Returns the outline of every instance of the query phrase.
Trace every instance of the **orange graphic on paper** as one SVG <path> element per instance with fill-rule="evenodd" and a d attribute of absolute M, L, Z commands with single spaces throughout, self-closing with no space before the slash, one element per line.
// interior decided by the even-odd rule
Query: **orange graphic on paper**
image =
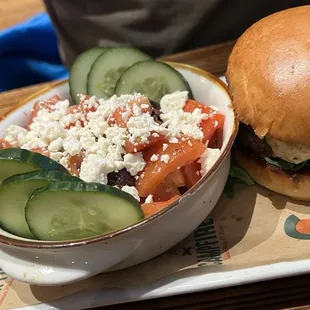
<path fill-rule="evenodd" d="M 297 216 L 293 215 L 290 215 L 286 220 L 284 224 L 284 230 L 285 232 L 289 237 L 301 240 L 310 240 L 310 219 L 304 219 L 300 220 Z"/>

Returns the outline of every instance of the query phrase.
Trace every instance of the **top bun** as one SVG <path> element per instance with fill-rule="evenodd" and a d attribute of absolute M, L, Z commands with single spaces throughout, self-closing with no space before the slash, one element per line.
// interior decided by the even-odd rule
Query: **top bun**
<path fill-rule="evenodd" d="M 257 135 L 262 138 L 267 135 L 289 144 L 301 144 L 310 147 L 310 4 L 278 12 L 262 19 L 251 26 L 238 40 L 229 58 L 226 75 L 233 102 L 233 106 L 240 121 L 251 126 Z"/>

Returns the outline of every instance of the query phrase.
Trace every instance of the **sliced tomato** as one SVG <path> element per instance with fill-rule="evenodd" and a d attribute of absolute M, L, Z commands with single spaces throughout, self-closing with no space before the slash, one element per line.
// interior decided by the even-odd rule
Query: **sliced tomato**
<path fill-rule="evenodd" d="M 74 114 L 80 111 L 80 106 L 78 105 L 71 105 L 73 106 L 69 106 L 66 112 L 66 114 Z"/>
<path fill-rule="evenodd" d="M 53 106 L 59 101 L 62 99 L 57 95 L 52 96 L 49 100 L 43 101 L 39 101 L 35 102 L 33 107 L 31 110 L 31 114 L 30 114 L 27 126 L 28 131 L 29 129 L 29 127 L 33 121 L 33 119 L 37 116 L 38 112 L 42 109 L 47 109 L 50 111 L 51 111 Z"/>
<path fill-rule="evenodd" d="M 224 132 L 224 126 L 221 127 L 217 129 L 215 135 L 216 133 L 217 139 L 217 143 L 215 147 L 221 149 L 223 144 Z"/>
<path fill-rule="evenodd" d="M 93 104 L 89 103 L 88 99 L 90 98 L 88 95 L 84 95 L 83 98 L 84 99 L 80 101 L 80 108 L 82 112 L 86 117 L 89 112 L 95 112 L 97 109 L 99 105 L 99 101 L 97 100 L 95 100 L 95 102 Z"/>
<path fill-rule="evenodd" d="M 170 199 L 176 195 L 181 195 L 181 193 L 179 192 L 177 184 L 175 182 L 168 178 L 167 178 L 161 183 L 160 183 L 155 192 L 153 196 L 153 201 L 156 202 L 162 201 L 166 201 Z"/>
<path fill-rule="evenodd" d="M 144 96 L 140 97 L 131 101 L 125 106 L 123 106 L 115 110 L 111 117 L 109 117 L 108 122 L 110 126 L 116 125 L 123 128 L 127 128 L 127 122 L 131 117 L 136 116 L 134 112 L 134 106 L 140 107 L 141 113 L 152 113 L 152 106 L 150 103 L 148 98 Z M 143 150 L 144 149 L 149 147 L 163 139 L 163 136 L 156 133 L 155 138 L 153 135 L 154 133 L 152 132 L 148 139 L 148 144 L 137 140 L 134 144 L 127 140 L 125 142 L 124 148 L 127 153 L 135 153 Z"/>
<path fill-rule="evenodd" d="M 184 112 L 188 112 L 192 113 L 196 108 L 201 109 L 202 113 L 210 114 L 211 112 L 215 112 L 215 110 L 210 107 L 203 104 L 197 101 L 190 99 L 188 99 L 184 107 L 183 108 Z"/>
<path fill-rule="evenodd" d="M 79 154 L 72 156 L 70 156 L 68 160 L 68 169 L 71 174 L 78 177 L 79 175 L 80 168 L 84 158 L 83 152 Z"/>
<path fill-rule="evenodd" d="M 0 139 L 0 149 L 12 148 L 13 147 L 9 142 L 4 139 Z"/>
<path fill-rule="evenodd" d="M 200 126 L 203 132 L 204 137 L 202 142 L 205 143 L 213 138 L 213 136 L 216 130 L 221 128 L 224 126 L 225 116 L 221 114 L 217 111 L 205 105 L 194 100 L 188 100 L 185 105 L 183 109 L 186 112 L 193 112 L 196 108 L 201 109 L 202 113 L 205 113 L 209 115 L 209 118 L 201 121 Z"/>
<path fill-rule="evenodd" d="M 125 128 L 127 127 L 127 123 L 128 119 L 132 117 L 137 115 L 134 114 L 134 105 L 136 105 L 141 109 L 141 113 L 151 113 L 152 109 L 152 107 L 147 97 L 143 96 L 141 96 L 135 100 L 129 101 L 127 105 L 119 108 L 114 111 L 112 115 L 108 120 L 108 125 L 112 126 L 116 124 L 120 127 Z"/>
<path fill-rule="evenodd" d="M 136 142 L 138 143 L 132 144 L 130 141 L 126 140 L 125 143 L 124 148 L 127 153 L 135 153 L 143 150 L 157 143 L 165 137 L 161 135 L 159 135 L 155 137 L 151 134 L 148 138 L 148 143 Z"/>
<path fill-rule="evenodd" d="M 81 111 L 80 108 L 80 106 L 78 105 L 73 105 L 69 107 L 66 112 L 67 116 L 69 114 L 73 114 L 77 113 Z M 70 129 L 70 128 L 75 126 L 76 124 L 72 122 L 73 123 L 71 123 L 65 126 L 67 127 L 64 128 L 69 129 Z"/>
<path fill-rule="evenodd" d="M 225 119 L 225 116 L 221 114 L 217 113 L 216 114 L 212 114 L 212 115 L 209 119 L 205 120 L 203 120 L 201 126 L 204 136 L 203 142 L 205 143 L 211 140 L 217 129 L 223 128 Z"/>
<path fill-rule="evenodd" d="M 154 193 L 161 182 L 171 173 L 184 166 L 189 164 L 199 158 L 206 148 L 204 144 L 200 141 L 190 138 L 184 142 L 180 138 L 178 143 L 170 143 L 168 139 L 164 138 L 161 142 L 154 145 L 144 150 L 143 155 L 146 162 L 146 166 L 142 172 L 138 175 L 144 178 L 139 177 L 136 186 L 141 197 L 145 197 L 150 194 L 154 194 Z M 160 160 L 162 155 L 168 155 L 169 159 L 168 164 Z M 158 156 L 159 160 L 155 161 L 150 161 L 150 159 L 154 153 Z M 167 148 L 163 152 L 163 143 L 168 144 Z M 188 143 L 189 140 L 192 143 Z"/>
<path fill-rule="evenodd" d="M 81 121 L 82 126 L 84 126 L 84 121 L 87 121 L 88 119 L 88 113 L 96 111 L 99 105 L 99 101 L 97 99 L 93 102 L 91 104 L 88 100 L 90 97 L 88 95 L 84 95 L 80 101 L 80 110 L 82 114 Z"/>
<path fill-rule="evenodd" d="M 218 141 L 218 137 L 217 130 L 215 132 L 208 142 L 208 148 L 217 148 Z"/>
<path fill-rule="evenodd" d="M 39 153 L 45 156 L 50 157 L 50 153 L 47 149 L 43 148 L 34 148 L 30 150 L 33 152 Z"/>
<path fill-rule="evenodd" d="M 174 202 L 181 196 L 178 195 L 173 196 L 173 197 L 166 201 L 157 202 L 149 203 L 145 203 L 141 206 L 145 216 L 150 216 L 167 207 Z"/>
<path fill-rule="evenodd" d="M 208 143 L 208 148 L 216 148 L 221 149 L 223 142 L 223 127 L 221 128 L 217 128 L 215 132 L 211 138 Z"/>
<path fill-rule="evenodd" d="M 199 181 L 201 177 L 201 173 L 200 172 L 201 168 L 201 164 L 197 160 L 187 165 L 182 167 L 181 170 L 183 176 L 185 181 L 185 186 L 189 189 Z"/>
<path fill-rule="evenodd" d="M 97 100 L 92 104 L 86 101 L 91 97 L 87 95 L 85 95 L 81 97 L 79 105 L 73 105 L 68 108 L 66 112 L 66 114 L 70 114 L 81 113 L 81 118 L 78 120 L 81 122 L 81 126 L 84 127 L 84 122 L 89 118 L 87 117 L 89 112 L 95 112 L 98 107 L 99 103 L 99 101 Z M 66 129 L 68 129 L 75 126 L 76 125 L 75 123 L 71 123 L 66 126 Z"/>
<path fill-rule="evenodd" d="M 183 168 L 180 168 L 171 173 L 167 176 L 166 180 L 170 180 L 170 181 L 175 183 L 177 187 L 182 187 L 186 186 L 185 181 L 183 174 L 181 170 Z"/>
<path fill-rule="evenodd" d="M 114 126 L 116 124 L 120 127 L 124 128 L 128 127 L 126 126 L 126 122 L 123 118 L 123 114 L 124 114 L 126 110 L 125 107 L 120 108 L 116 109 L 108 119 L 108 122 L 109 126 Z"/>

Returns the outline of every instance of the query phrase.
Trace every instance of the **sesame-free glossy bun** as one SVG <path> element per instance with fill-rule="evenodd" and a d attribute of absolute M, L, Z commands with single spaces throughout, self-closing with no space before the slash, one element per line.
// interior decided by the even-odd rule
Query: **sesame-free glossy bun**
<path fill-rule="evenodd" d="M 238 150 L 234 150 L 233 156 L 237 164 L 247 172 L 255 182 L 261 185 L 266 188 L 275 192 L 289 197 L 295 200 L 310 201 L 310 174 L 302 173 L 303 170 L 295 174 L 291 174 L 287 173 L 281 169 L 274 166 L 269 165 L 262 160 L 257 160 L 254 158 L 245 155 Z"/>
<path fill-rule="evenodd" d="M 239 119 L 252 127 L 257 135 L 262 138 L 267 135 L 286 143 L 295 144 L 301 144 L 310 147 L 310 5 L 281 11 L 264 18 L 251 26 L 238 40 L 229 58 L 226 75 L 233 102 L 233 106 Z"/>

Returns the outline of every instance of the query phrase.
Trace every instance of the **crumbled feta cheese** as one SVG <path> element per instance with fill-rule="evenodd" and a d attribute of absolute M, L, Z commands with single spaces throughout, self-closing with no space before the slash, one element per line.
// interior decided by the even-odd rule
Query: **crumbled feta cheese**
<path fill-rule="evenodd" d="M 89 154 L 83 161 L 81 165 L 80 172 L 80 178 L 85 181 L 88 182 L 96 182 L 100 183 L 107 184 L 107 174 L 113 171 L 113 167 L 108 167 L 106 160 L 101 156 L 96 154 Z"/>
<path fill-rule="evenodd" d="M 150 159 L 152 162 L 158 161 L 159 157 L 157 156 L 159 155 L 153 154 Z"/>
<path fill-rule="evenodd" d="M 127 125 L 128 130 L 130 134 L 129 142 L 130 141 L 133 145 L 138 140 L 142 142 L 143 143 L 148 143 L 148 138 L 151 134 L 152 129 L 157 125 L 157 127 L 159 127 L 157 123 L 155 123 L 154 118 L 149 114 L 143 114 L 141 115 L 136 117 L 132 117 L 128 120 Z"/>
<path fill-rule="evenodd" d="M 136 188 L 137 187 L 131 186 L 126 186 L 128 185 L 124 186 L 121 189 L 121 190 L 126 192 L 133 196 L 133 197 L 139 201 L 140 201 L 139 193 L 138 192 Z"/>
<path fill-rule="evenodd" d="M 133 176 L 137 175 L 138 173 L 139 172 L 143 170 L 146 164 L 143 158 L 143 154 L 140 152 L 133 154 L 126 154 L 124 157 L 124 166 L 129 173 Z"/>
<path fill-rule="evenodd" d="M 122 120 L 125 122 L 127 122 L 129 118 L 130 114 L 131 116 L 131 111 L 130 109 L 126 109 L 121 115 L 122 115 Z"/>
<path fill-rule="evenodd" d="M 161 112 L 164 113 L 174 112 L 183 108 L 188 98 L 188 92 L 186 91 L 176 91 L 175 93 L 164 95 L 160 101 Z"/>
<path fill-rule="evenodd" d="M 163 146 L 163 151 L 166 151 L 168 147 L 168 144 L 164 143 Z"/>
<path fill-rule="evenodd" d="M 93 136 L 80 136 L 79 142 L 82 149 L 84 149 L 86 152 L 86 154 L 89 154 L 98 152 L 98 145 L 96 142 L 96 138 Z M 70 145 L 69 148 L 70 150 Z"/>
<path fill-rule="evenodd" d="M 145 198 L 145 203 L 152 203 L 153 201 L 153 195 L 148 195 L 146 199 Z"/>
<path fill-rule="evenodd" d="M 36 136 L 31 138 L 33 139 L 30 139 L 30 136 L 33 136 L 32 133 L 28 132 L 26 136 L 26 143 L 22 145 L 21 144 L 21 148 L 27 149 L 29 150 L 37 148 L 43 148 L 47 147 L 47 143 L 41 139 L 39 138 L 35 135 Z M 35 134 L 34 132 L 33 134 Z"/>
<path fill-rule="evenodd" d="M 79 101 L 82 102 L 86 100 L 87 98 L 85 94 L 77 94 L 77 97 L 79 97 Z"/>
<path fill-rule="evenodd" d="M 27 130 L 19 126 L 15 125 L 11 125 L 7 128 L 6 133 L 6 135 L 5 140 L 10 143 L 13 147 L 19 147 L 23 145 L 26 142 Z"/>
<path fill-rule="evenodd" d="M 132 110 L 134 115 L 137 116 L 141 116 L 142 112 L 140 107 L 136 104 L 133 104 Z"/>
<path fill-rule="evenodd" d="M 54 106 L 55 110 L 57 110 L 61 113 L 63 114 L 66 113 L 67 110 L 70 105 L 70 104 L 69 100 L 65 100 L 61 101 L 61 100 L 57 102 Z"/>
<path fill-rule="evenodd" d="M 165 163 L 167 164 L 169 162 L 170 158 L 171 157 L 167 154 L 164 154 L 163 156 L 162 154 L 160 160 Z"/>
<path fill-rule="evenodd" d="M 131 101 L 136 101 L 138 97 L 139 99 L 142 95 L 137 93 L 136 94 L 130 95 L 122 95 L 118 97 L 114 95 L 109 99 L 107 100 L 103 99 L 99 99 L 99 105 L 97 109 L 94 113 L 99 116 L 100 115 L 105 119 L 112 115 L 114 111 L 120 107 L 125 106 Z"/>
<path fill-rule="evenodd" d="M 61 150 L 63 146 L 63 138 L 58 138 L 52 142 L 51 143 L 48 147 L 48 150 L 51 152 L 57 152 Z"/>
<path fill-rule="evenodd" d="M 59 161 L 59 163 L 67 169 L 68 169 L 69 162 L 68 157 L 69 156 L 63 156 Z"/>
<path fill-rule="evenodd" d="M 78 154 L 82 151 L 82 147 L 80 142 L 76 139 L 69 139 L 71 140 L 67 140 L 63 141 L 63 146 L 64 150 L 68 152 L 69 154 L 69 155 L 73 156 Z"/>
<path fill-rule="evenodd" d="M 96 116 L 96 114 L 94 118 L 93 114 L 95 113 L 89 113 L 88 116 L 89 120 L 87 126 L 88 126 L 90 131 L 97 137 L 101 137 L 109 127 L 108 123 L 106 122 L 104 118 Z M 90 116 L 91 115 L 93 116 Z"/>
<path fill-rule="evenodd" d="M 207 148 L 203 154 L 201 156 L 199 160 L 199 163 L 201 163 L 201 174 L 204 175 L 213 165 L 219 157 L 220 155 L 220 149 L 217 149 Z"/>
<path fill-rule="evenodd" d="M 149 105 L 147 104 L 142 104 L 141 107 L 143 109 L 148 109 L 149 107 Z"/>
<path fill-rule="evenodd" d="M 182 134 L 191 137 L 195 139 L 202 140 L 203 136 L 203 132 L 199 126 L 202 120 L 208 119 L 209 115 L 204 113 L 201 113 L 201 109 L 195 109 L 192 113 L 188 112 L 184 112 L 183 110 L 171 111 L 160 115 L 164 123 L 162 125 L 168 127 L 169 136 L 176 137 Z"/>
<path fill-rule="evenodd" d="M 50 152 L 50 158 L 58 162 L 60 161 L 63 155 L 63 153 L 61 152 Z"/>
<path fill-rule="evenodd" d="M 30 126 L 30 130 L 41 140 L 47 145 L 48 144 L 60 137 L 64 137 L 66 133 L 65 127 L 64 127 L 63 123 L 59 122 L 60 116 L 63 116 L 65 112 L 61 113 L 57 110 L 50 111 L 46 109 L 43 109 L 38 112 L 37 117 L 33 118 L 33 122 Z"/>
<path fill-rule="evenodd" d="M 126 138 L 128 134 L 126 128 L 122 128 L 117 126 L 113 126 L 106 129 L 104 133 L 107 139 L 112 143 L 116 145 L 121 146 L 123 145 Z"/>
<path fill-rule="evenodd" d="M 171 137 L 169 140 L 170 143 L 175 144 L 179 142 L 179 140 L 175 137 Z"/>

